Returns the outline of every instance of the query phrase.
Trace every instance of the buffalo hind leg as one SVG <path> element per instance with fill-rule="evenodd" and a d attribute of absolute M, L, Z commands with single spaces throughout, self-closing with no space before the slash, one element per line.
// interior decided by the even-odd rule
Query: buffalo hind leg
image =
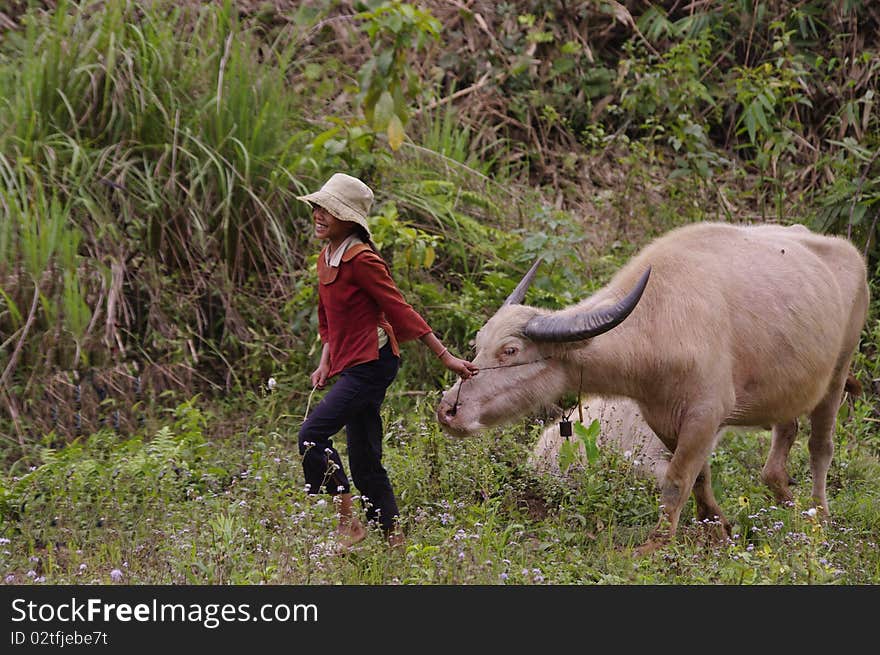
<path fill-rule="evenodd" d="M 665 545 L 675 535 L 683 507 L 695 485 L 698 475 L 704 470 L 715 443 L 715 436 L 719 427 L 721 413 L 695 413 L 683 419 L 677 440 L 664 440 L 668 448 L 674 453 L 667 469 L 665 478 L 661 486 L 661 510 L 659 522 L 645 543 L 636 550 L 639 555 L 647 554 Z M 709 495 L 705 495 L 706 483 L 705 476 L 701 486 L 701 497 L 708 511 L 720 512 L 709 487 Z M 710 495 L 713 502 L 707 502 Z"/>
<path fill-rule="evenodd" d="M 708 456 L 694 484 L 693 491 L 696 504 L 697 521 L 718 525 L 717 535 L 719 539 L 732 536 L 731 526 L 723 514 L 714 496 L 711 484 L 711 466 Z"/>
<path fill-rule="evenodd" d="M 794 500 L 789 487 L 790 478 L 786 470 L 786 465 L 789 454 L 798 432 L 798 423 L 796 419 L 786 423 L 775 424 L 772 429 L 772 445 L 766 463 L 762 470 L 762 479 L 774 495 L 777 502 L 781 504 Z"/>
<path fill-rule="evenodd" d="M 839 380 L 810 415 L 811 425 L 811 435 L 809 441 L 810 463 L 812 478 L 812 501 L 826 521 L 830 517 L 830 513 L 826 493 L 827 472 L 830 466 L 834 450 L 833 438 L 836 418 L 843 392 L 845 380 Z"/>

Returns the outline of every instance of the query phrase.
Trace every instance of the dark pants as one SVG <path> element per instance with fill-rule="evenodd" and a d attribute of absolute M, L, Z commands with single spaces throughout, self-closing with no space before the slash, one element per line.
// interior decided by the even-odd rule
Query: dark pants
<path fill-rule="evenodd" d="M 399 358 L 393 355 L 391 347 L 387 345 L 380 350 L 380 359 L 344 370 L 327 394 L 308 416 L 299 433 L 299 446 L 308 493 L 350 493 L 351 489 L 339 456 L 332 443 L 332 438 L 341 428 L 346 427 L 348 458 L 353 481 L 358 490 L 369 521 L 378 521 L 386 534 L 392 530 L 399 513 L 393 490 L 386 471 L 381 463 L 383 431 L 380 409 L 388 387 L 396 376 L 399 366 Z"/>

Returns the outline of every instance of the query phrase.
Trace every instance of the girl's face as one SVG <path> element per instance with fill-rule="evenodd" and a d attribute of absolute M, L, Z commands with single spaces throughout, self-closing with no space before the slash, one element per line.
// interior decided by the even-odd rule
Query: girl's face
<path fill-rule="evenodd" d="M 331 243 L 338 243 L 345 239 L 355 228 L 356 224 L 349 221 L 343 221 L 338 219 L 325 209 L 319 206 L 315 206 L 312 213 L 315 229 L 315 235 L 318 239 L 325 240 L 330 240 Z"/>

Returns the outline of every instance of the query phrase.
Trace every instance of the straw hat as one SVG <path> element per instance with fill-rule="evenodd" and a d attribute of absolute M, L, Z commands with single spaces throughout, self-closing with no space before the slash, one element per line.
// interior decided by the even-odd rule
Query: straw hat
<path fill-rule="evenodd" d="M 313 206 L 317 205 L 327 210 L 339 220 L 355 222 L 363 227 L 370 235 L 367 218 L 374 196 L 372 190 L 359 179 L 342 173 L 336 173 L 317 191 L 297 198 Z"/>

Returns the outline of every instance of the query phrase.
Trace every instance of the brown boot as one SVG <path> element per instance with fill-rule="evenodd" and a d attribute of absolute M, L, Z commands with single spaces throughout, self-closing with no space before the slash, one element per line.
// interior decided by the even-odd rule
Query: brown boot
<path fill-rule="evenodd" d="M 406 537 L 403 531 L 400 527 L 397 527 L 387 535 L 387 541 L 388 545 L 392 550 L 399 549 L 404 549 L 406 544 Z"/>
<path fill-rule="evenodd" d="M 336 495 L 333 501 L 337 504 L 339 520 L 336 532 L 339 545 L 342 550 L 349 550 L 353 546 L 363 540 L 367 534 L 366 529 L 359 519 L 354 516 L 352 497 L 350 493 Z"/>

